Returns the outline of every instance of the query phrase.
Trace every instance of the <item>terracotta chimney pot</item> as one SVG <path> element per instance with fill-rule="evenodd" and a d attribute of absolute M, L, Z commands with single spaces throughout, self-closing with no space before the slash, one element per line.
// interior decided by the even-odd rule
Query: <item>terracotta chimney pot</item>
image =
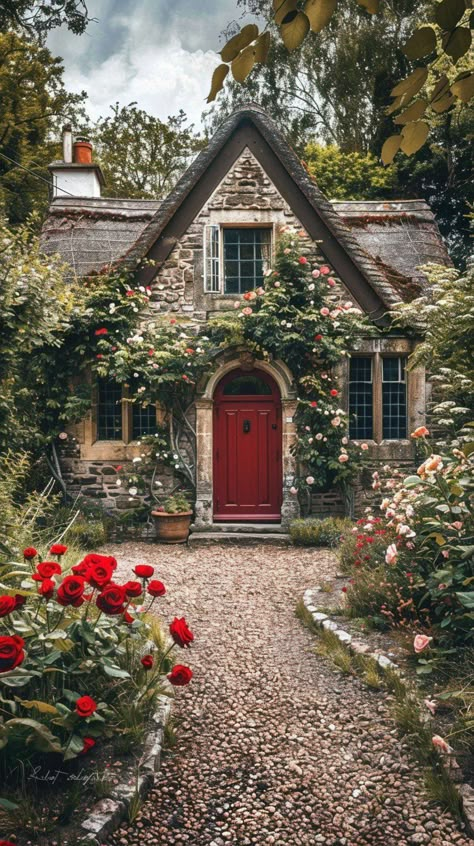
<path fill-rule="evenodd" d="M 76 140 L 73 145 L 74 151 L 74 163 L 79 164 L 92 164 L 92 144 L 85 140 Z"/>

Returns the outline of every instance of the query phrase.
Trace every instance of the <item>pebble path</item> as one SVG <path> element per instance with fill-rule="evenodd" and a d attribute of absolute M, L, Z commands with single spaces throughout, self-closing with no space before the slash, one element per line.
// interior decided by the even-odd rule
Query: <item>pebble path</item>
<path fill-rule="evenodd" d="M 195 635 L 193 650 L 179 651 L 178 660 L 191 666 L 195 676 L 188 688 L 178 689 L 173 711 L 179 725 L 176 747 L 166 755 L 153 790 L 134 824 L 123 824 L 109 841 L 110 846 L 187 844 L 194 846 L 321 844 L 328 846 L 397 846 L 466 846 L 473 843 L 439 807 L 431 805 L 423 792 L 421 778 L 398 738 L 382 694 L 366 689 L 357 679 L 337 674 L 328 660 L 315 654 L 314 638 L 295 616 L 295 608 L 305 589 L 335 575 L 336 558 L 327 551 L 269 547 L 210 546 L 192 549 L 124 543 L 118 552 L 121 577 L 132 578 L 131 568 L 138 563 L 152 563 L 169 591 L 159 607 L 164 621 L 184 615 Z"/>

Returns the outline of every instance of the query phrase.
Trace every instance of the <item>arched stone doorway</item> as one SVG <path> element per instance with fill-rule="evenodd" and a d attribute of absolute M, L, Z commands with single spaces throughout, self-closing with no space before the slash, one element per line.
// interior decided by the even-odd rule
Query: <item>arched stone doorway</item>
<path fill-rule="evenodd" d="M 296 396 L 291 375 L 285 364 L 279 361 L 266 362 L 255 359 L 246 351 L 228 352 L 226 358 L 210 377 L 195 401 L 196 415 L 196 511 L 195 530 L 206 530 L 214 523 L 215 492 L 214 483 L 215 457 L 214 406 L 223 399 L 222 390 L 238 376 L 252 376 L 255 384 L 263 382 L 269 386 L 273 385 L 272 394 L 272 406 L 279 419 L 268 422 L 277 424 L 277 431 L 281 446 L 281 463 L 279 471 L 279 483 L 278 500 L 280 504 L 280 512 L 269 519 L 281 519 L 281 525 L 286 528 L 290 521 L 300 513 L 297 498 L 289 492 L 293 484 L 296 470 L 294 457 L 291 453 L 291 447 L 295 440 L 295 429 L 293 418 L 296 407 Z M 240 426 L 245 421 L 251 418 L 241 415 Z M 242 522 L 248 522 L 242 510 Z M 259 394 L 262 401 L 265 394 Z M 259 520 L 258 515 L 251 520 Z M 238 515 L 231 519 L 237 520 Z"/>

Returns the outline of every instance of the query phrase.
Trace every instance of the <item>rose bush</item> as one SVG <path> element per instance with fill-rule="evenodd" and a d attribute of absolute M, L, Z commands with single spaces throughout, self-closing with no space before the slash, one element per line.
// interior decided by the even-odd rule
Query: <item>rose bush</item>
<path fill-rule="evenodd" d="M 428 431 L 419 429 L 414 434 L 424 455 L 416 473 L 404 478 L 399 472 L 390 478 L 376 480 L 383 497 L 380 507 L 382 518 L 369 515 L 346 542 L 346 563 L 352 576 L 346 596 L 349 610 L 360 615 L 362 595 L 365 605 L 364 609 L 376 624 L 404 626 L 420 636 L 413 650 L 420 655 L 418 672 L 431 673 L 433 659 L 424 652 L 429 643 L 429 654 L 438 658 L 447 657 L 461 647 L 472 647 L 474 643 L 474 525 L 472 510 L 474 444 L 464 444 L 463 449 L 454 448 L 441 454 L 432 454 L 427 439 Z M 353 548 L 352 562 L 348 553 L 351 543 Z"/>
<path fill-rule="evenodd" d="M 36 548 L 25 549 L 22 561 L 0 567 L 0 612 L 2 623 L 0 642 L 0 772 L 4 774 L 14 771 L 17 761 L 31 762 L 46 754 L 56 756 L 65 761 L 84 755 L 102 738 L 113 738 L 120 733 L 123 703 L 147 703 L 151 708 L 168 675 L 171 684 L 181 686 L 191 681 L 192 671 L 181 665 L 173 672 L 170 651 L 177 645 L 190 647 L 194 637 L 184 618 L 171 622 L 168 643 L 147 613 L 165 590 L 164 584 L 156 579 L 149 581 L 154 574 L 154 566 L 142 564 L 134 569 L 141 580 L 120 584 L 115 577 L 116 558 L 92 553 L 73 565 L 64 562 L 68 548 L 56 544 L 48 552 L 62 561 L 41 561 Z M 148 583 L 146 608 L 142 605 L 144 586 Z"/>

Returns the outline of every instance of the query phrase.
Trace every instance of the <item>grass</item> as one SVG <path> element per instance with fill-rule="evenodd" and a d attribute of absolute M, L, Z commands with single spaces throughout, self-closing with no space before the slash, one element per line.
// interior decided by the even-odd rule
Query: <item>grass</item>
<path fill-rule="evenodd" d="M 334 632 L 318 627 L 302 600 L 296 607 L 296 615 L 318 639 L 317 653 L 329 658 L 339 670 L 346 674 L 356 676 L 372 690 L 385 690 L 393 696 L 392 715 L 400 737 L 404 738 L 413 756 L 423 768 L 426 790 L 431 800 L 437 803 L 445 810 L 449 811 L 458 822 L 462 820 L 462 801 L 459 792 L 443 762 L 442 757 L 434 747 L 432 741 L 434 730 L 423 718 L 418 698 L 396 671 L 382 668 L 372 656 L 360 654 L 352 654 L 348 648 L 338 640 Z"/>

